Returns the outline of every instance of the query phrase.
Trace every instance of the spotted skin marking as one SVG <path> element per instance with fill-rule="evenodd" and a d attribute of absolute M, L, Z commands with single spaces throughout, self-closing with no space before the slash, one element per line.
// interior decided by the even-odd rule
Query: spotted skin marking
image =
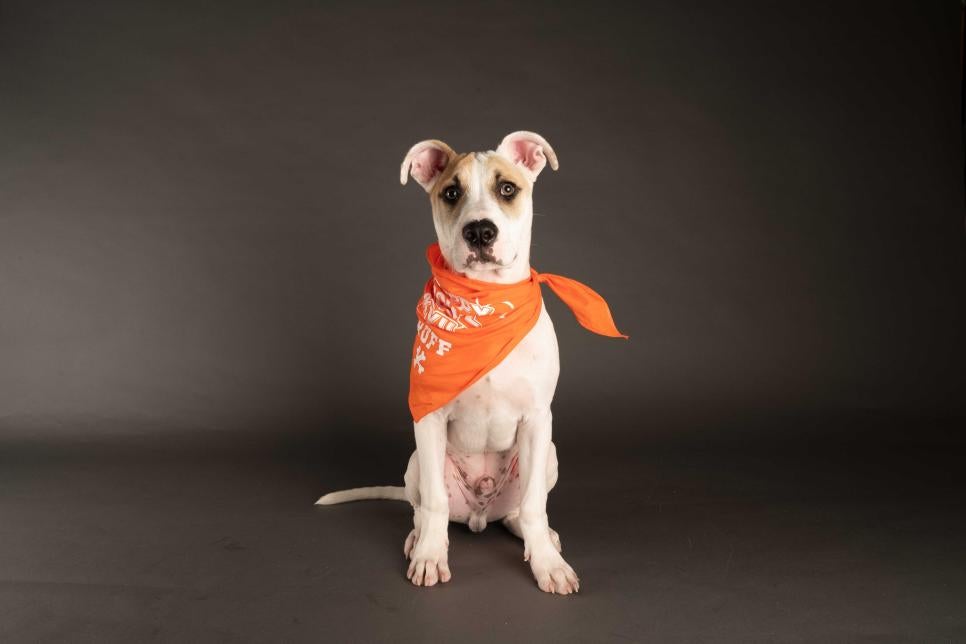
<path fill-rule="evenodd" d="M 501 519 L 519 505 L 520 497 L 518 450 L 514 449 L 502 453 L 466 454 L 447 452 L 445 470 L 447 491 L 450 504 L 450 520 L 466 522 L 472 531 L 479 532 L 485 528 L 488 520 Z"/>

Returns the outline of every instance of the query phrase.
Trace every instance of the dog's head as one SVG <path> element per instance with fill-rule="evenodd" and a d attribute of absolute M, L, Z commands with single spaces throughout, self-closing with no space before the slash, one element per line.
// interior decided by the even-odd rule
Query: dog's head
<path fill-rule="evenodd" d="M 413 146 L 402 161 L 400 180 L 405 185 L 410 175 L 429 193 L 435 227 L 443 256 L 452 270 L 480 279 L 492 281 L 515 281 L 528 276 L 530 236 L 533 213 L 532 201 L 533 185 L 547 162 L 554 171 L 559 167 L 556 156 L 550 145 L 540 135 L 520 130 L 506 136 L 495 151 L 458 154 L 440 140 L 425 140 Z"/>

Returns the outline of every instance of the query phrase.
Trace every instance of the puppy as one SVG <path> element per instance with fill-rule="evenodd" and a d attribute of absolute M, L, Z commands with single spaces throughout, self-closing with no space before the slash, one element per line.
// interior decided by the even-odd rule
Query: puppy
<path fill-rule="evenodd" d="M 587 287 L 558 276 L 538 274 L 529 267 L 535 181 L 547 165 L 558 170 L 557 154 L 543 136 L 520 130 L 505 137 L 495 151 L 457 153 L 441 140 L 425 140 L 413 146 L 402 161 L 400 180 L 405 185 L 410 176 L 428 192 L 437 239 L 434 273 L 417 311 L 420 317 L 411 373 L 410 405 L 413 410 L 416 447 L 404 477 L 405 487 L 372 487 L 329 493 L 317 501 L 323 505 L 373 498 L 408 500 L 414 509 L 414 527 L 405 540 L 404 553 L 410 561 L 407 576 L 415 586 L 430 586 L 451 580 L 447 531 L 449 521 L 465 522 L 473 532 L 483 531 L 489 521 L 498 520 L 524 543 L 524 555 L 541 591 L 565 595 L 579 590 L 579 577 L 561 555 L 560 536 L 549 526 L 545 502 L 558 477 L 558 462 L 551 436 L 551 404 L 559 373 L 558 347 L 554 327 L 539 295 L 539 281 L 562 280 L 549 284 L 563 297 L 557 286 L 584 289 L 578 299 L 600 297 Z M 483 329 L 499 329 L 524 314 L 509 351 L 494 351 L 495 360 L 452 391 L 436 397 L 439 387 L 423 387 L 436 396 L 423 406 L 422 379 L 432 375 L 432 359 L 440 365 L 453 364 L 458 343 Z M 537 289 L 526 305 L 505 296 L 519 288 Z M 610 320 L 609 331 L 597 329 L 583 319 L 575 304 L 571 304 L 581 324 L 601 334 L 619 336 Z M 476 360 L 482 349 L 467 350 L 465 360 Z M 450 284 L 469 290 L 459 295 Z M 611 316 L 600 298 L 608 321 Z"/>

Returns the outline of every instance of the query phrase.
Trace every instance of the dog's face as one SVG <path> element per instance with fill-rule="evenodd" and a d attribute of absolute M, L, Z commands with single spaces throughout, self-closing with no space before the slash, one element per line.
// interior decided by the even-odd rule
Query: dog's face
<path fill-rule="evenodd" d="M 496 151 L 458 154 L 438 139 L 423 141 L 412 147 L 402 163 L 400 179 L 404 185 L 410 175 L 429 193 L 435 227 L 441 251 L 451 269 L 476 278 L 498 280 L 502 276 L 523 279 L 529 266 L 530 234 L 533 214 L 532 199 L 534 181 L 547 163 L 556 171 L 558 164 L 554 151 L 541 136 L 529 132 L 516 132 L 505 137 Z"/>

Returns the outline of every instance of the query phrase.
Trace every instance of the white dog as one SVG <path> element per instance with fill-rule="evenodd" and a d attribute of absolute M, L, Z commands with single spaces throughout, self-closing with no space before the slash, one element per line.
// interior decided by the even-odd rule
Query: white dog
<path fill-rule="evenodd" d="M 404 553 L 410 560 L 407 576 L 416 587 L 450 581 L 447 528 L 449 520 L 467 523 L 475 533 L 484 529 L 489 520 L 501 520 L 508 530 L 524 541 L 524 555 L 541 590 L 565 595 L 579 590 L 579 577 L 561 555 L 560 539 L 548 523 L 546 500 L 557 479 L 558 464 L 551 436 L 551 404 L 559 373 L 558 347 L 554 327 L 541 301 L 536 324 L 498 365 L 443 406 L 418 419 L 414 424 L 416 447 L 405 474 L 405 487 L 372 487 L 329 493 L 317 501 L 324 505 L 371 498 L 407 499 L 414 508 L 414 527 L 405 542 Z M 556 153 L 542 136 L 524 130 L 506 136 L 495 151 L 458 154 L 438 139 L 420 142 L 410 149 L 401 166 L 401 184 L 411 175 L 429 194 L 439 247 L 449 270 L 475 280 L 511 285 L 531 277 L 529 258 L 533 212 L 532 197 L 534 183 L 546 164 L 558 169 Z"/>

